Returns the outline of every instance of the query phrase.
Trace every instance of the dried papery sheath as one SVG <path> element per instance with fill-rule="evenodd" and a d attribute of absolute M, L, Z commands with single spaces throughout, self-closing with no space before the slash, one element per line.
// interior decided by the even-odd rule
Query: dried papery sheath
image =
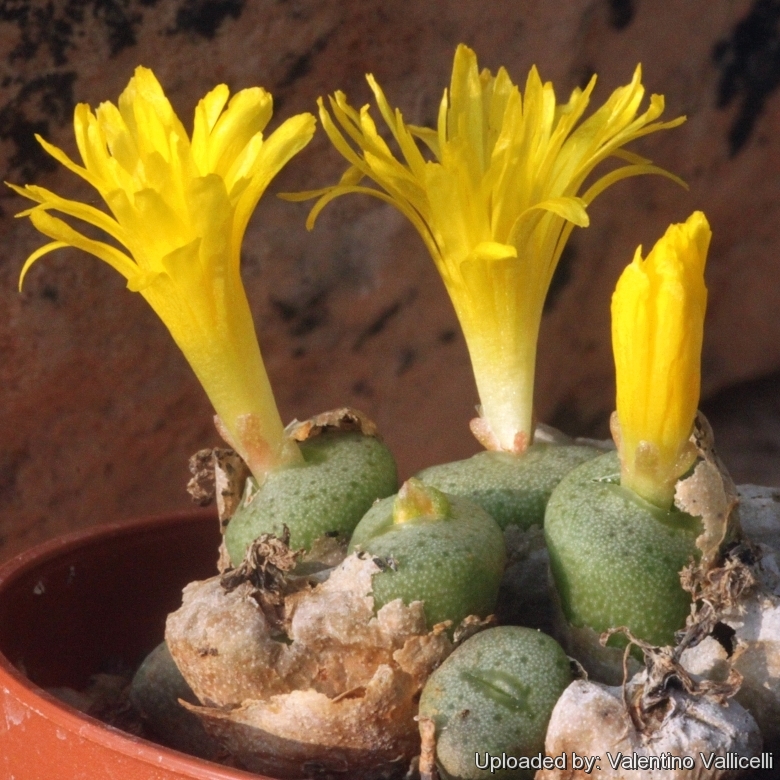
<path fill-rule="evenodd" d="M 741 524 L 744 532 L 751 542 L 761 549 L 761 560 L 762 578 L 768 587 L 775 592 L 780 580 L 780 567 L 777 562 L 780 557 L 780 488 L 747 484 L 738 486 L 737 491 L 739 500 Z"/>
<path fill-rule="evenodd" d="M 646 672 L 634 676 L 626 688 L 610 687 L 588 680 L 576 680 L 566 689 L 554 708 L 548 729 L 545 745 L 547 756 L 566 756 L 566 768 L 544 769 L 536 775 L 536 780 L 587 780 L 594 777 L 609 780 L 721 780 L 739 777 L 738 757 L 759 761 L 772 761 L 770 754 L 761 754 L 762 738 L 756 723 L 750 714 L 735 701 L 724 703 L 713 697 L 692 695 L 684 690 L 670 688 L 667 698 L 645 713 L 643 723 L 636 723 L 637 702 L 647 681 Z"/>
<path fill-rule="evenodd" d="M 721 554 L 724 544 L 729 540 L 738 537 L 740 525 L 738 507 L 739 501 L 736 487 L 728 471 L 716 452 L 712 427 L 701 411 L 696 414 L 689 442 L 697 460 L 693 473 L 675 484 L 674 499 L 675 506 L 682 511 L 701 519 L 702 532 L 696 540 L 696 546 L 700 552 L 699 569 L 704 572 L 713 565 Z"/>
<path fill-rule="evenodd" d="M 168 617 L 165 639 L 179 668 L 203 706 L 189 708 L 242 767 L 278 778 L 305 778 L 316 772 L 404 774 L 420 745 L 416 720 L 418 694 L 431 671 L 448 656 L 453 647 L 444 624 L 428 631 L 421 602 L 406 606 L 396 599 L 375 612 L 370 585 L 382 562 L 352 554 L 315 588 L 306 578 L 276 578 L 274 587 L 278 603 L 268 608 L 272 595 L 259 593 L 260 580 L 251 577 L 227 591 L 219 578 L 190 584 L 185 590 L 182 608 Z"/>
<path fill-rule="evenodd" d="M 767 744 L 778 744 L 780 735 L 780 489 L 745 485 L 738 487 L 740 521 L 745 542 L 732 546 L 719 566 L 711 568 L 704 576 L 694 571 L 689 585 L 711 614 L 714 633 L 683 654 L 682 661 L 692 672 L 714 679 L 721 679 L 733 668 L 744 677 L 737 699 L 749 709 L 759 724 Z"/>

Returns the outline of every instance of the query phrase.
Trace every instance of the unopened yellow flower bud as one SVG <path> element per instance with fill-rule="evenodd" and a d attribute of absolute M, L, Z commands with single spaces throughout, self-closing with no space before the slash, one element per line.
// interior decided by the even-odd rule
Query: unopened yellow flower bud
<path fill-rule="evenodd" d="M 321 209 L 335 197 L 350 192 L 370 194 L 398 208 L 418 230 L 440 272 L 459 319 L 470 354 L 481 405 L 480 418 L 472 423 L 474 433 L 487 448 L 520 453 L 531 443 L 536 348 L 544 301 L 560 255 L 574 226 L 588 226 L 587 207 L 596 196 L 613 183 L 633 175 L 656 172 L 679 180 L 622 147 L 639 137 L 682 123 L 683 117 L 667 122 L 656 121 L 665 108 L 662 96 L 653 95 L 645 112 L 638 114 L 644 95 L 639 66 L 629 84 L 616 90 L 597 112 L 582 122 L 595 82 L 595 75 L 584 90 L 575 89 L 566 103 L 558 104 L 551 82 L 543 83 L 535 67 L 529 73 L 523 95 L 504 69 L 479 71 L 475 52 L 461 44 L 455 54 L 450 90 L 443 93 L 436 130 L 406 124 L 399 110 L 393 110 L 372 75 L 367 77 L 380 112 L 401 152 L 396 156 L 378 132 L 366 106 L 357 112 L 339 91 L 330 100 L 331 115 L 320 100 L 320 120 L 331 141 L 351 165 L 337 184 L 317 191 L 284 196 L 296 200 L 318 197 L 307 224 L 310 228 Z M 598 165 L 610 157 L 624 163 L 594 181 L 580 195 L 584 182 Z M 360 184 L 366 178 L 377 186 Z"/>
<path fill-rule="evenodd" d="M 197 105 L 192 140 L 187 134 L 151 70 L 139 66 L 116 104 L 102 103 L 94 114 L 86 103 L 76 106 L 74 120 L 76 141 L 84 166 L 74 163 L 62 150 L 37 137 L 46 152 L 97 189 L 111 212 L 61 197 L 39 186 L 9 187 L 38 204 L 16 216 L 29 216 L 36 228 L 53 240 L 30 255 L 21 272 L 20 287 L 32 263 L 49 252 L 67 246 L 77 247 L 107 262 L 127 279 L 128 288 L 141 294 L 161 318 L 192 367 L 215 408 L 220 432 L 246 461 L 258 480 L 273 468 L 302 458 L 297 448 L 285 435 L 262 360 L 240 273 L 240 247 L 249 218 L 271 179 L 312 137 L 316 120 L 308 113 L 290 118 L 266 139 L 262 133 L 272 114 L 272 97 L 262 88 L 243 89 L 228 102 L 229 88 L 220 84 Z M 115 243 L 106 243 L 83 235 L 51 212 L 80 220 L 105 232 Z"/>
<path fill-rule="evenodd" d="M 692 465 L 696 453 L 689 441 L 700 396 L 700 365 L 707 292 L 704 282 L 704 269 L 712 231 L 703 212 L 694 212 L 684 224 L 671 225 L 644 260 L 639 246 L 632 262 L 621 275 L 612 299 L 612 335 L 617 387 L 617 410 L 613 420 L 613 432 L 621 459 L 621 484 L 664 509 L 672 505 L 676 480 Z"/>

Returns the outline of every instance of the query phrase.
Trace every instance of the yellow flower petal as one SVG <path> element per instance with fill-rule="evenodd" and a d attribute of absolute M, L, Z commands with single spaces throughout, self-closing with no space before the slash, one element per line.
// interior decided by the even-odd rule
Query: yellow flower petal
<path fill-rule="evenodd" d="M 672 225 L 644 260 L 638 248 L 633 261 L 620 276 L 612 301 L 613 349 L 616 367 L 618 432 L 616 436 L 621 458 L 622 483 L 653 503 L 666 508 L 672 504 L 675 482 L 691 464 L 693 455 L 689 441 L 700 394 L 700 361 L 707 294 L 703 276 L 711 232 L 704 213 L 694 212 L 684 224 Z"/>
<path fill-rule="evenodd" d="M 620 178 L 647 173 L 666 173 L 640 157 L 623 152 L 622 146 L 643 135 L 671 127 L 684 120 L 656 122 L 663 110 L 663 98 L 653 95 L 644 113 L 638 113 L 645 95 L 638 66 L 629 84 L 617 89 L 593 115 L 582 121 L 595 85 L 595 76 L 585 89 L 575 89 L 566 103 L 558 104 L 552 85 L 542 81 L 535 67 L 529 72 L 523 95 L 502 67 L 495 76 L 486 70 L 479 71 L 475 53 L 463 44 L 456 50 L 450 86 L 440 104 L 436 130 L 406 124 L 399 110 L 392 108 L 373 76 L 367 78 L 382 117 L 399 148 L 400 156 L 394 155 L 377 130 L 366 106 L 357 112 L 339 91 L 329 100 L 330 112 L 319 99 L 320 117 L 329 139 L 351 166 L 340 182 L 331 187 L 300 195 L 319 198 L 308 217 L 308 228 L 329 200 L 349 192 L 368 193 L 397 207 L 417 228 L 441 274 L 463 328 L 478 385 L 484 425 L 501 448 L 515 453 L 518 441 L 530 442 L 532 434 L 533 379 L 537 337 L 544 299 L 555 267 L 573 226 L 588 226 L 587 208 L 593 198 Z M 583 196 L 579 191 L 594 169 L 609 157 L 625 164 L 596 180 Z M 508 284 L 520 285 L 509 294 L 492 288 Z M 488 246 L 513 247 L 514 255 L 497 250 L 485 251 Z M 428 160 L 413 141 L 423 143 L 434 159 Z"/>
<path fill-rule="evenodd" d="M 120 243 L 125 244 L 131 239 L 126 229 L 104 212 L 90 205 L 62 198 L 45 188 L 34 185 L 26 185 L 24 189 L 9 184 L 17 192 L 38 202 L 44 208 L 40 210 L 55 210 L 61 213 L 87 222 L 102 230 Z M 16 215 L 17 216 L 28 216 L 35 208 Z"/>
<path fill-rule="evenodd" d="M 61 241 L 55 241 L 44 245 L 30 255 L 25 262 L 20 273 L 19 283 L 18 288 L 20 293 L 22 291 L 24 280 L 29 269 L 37 259 L 49 253 L 58 249 L 67 247 L 68 243 Z"/>
<path fill-rule="evenodd" d="M 81 249 L 97 257 L 110 265 L 127 279 L 132 278 L 137 272 L 136 264 L 126 255 L 112 246 L 89 238 L 77 232 L 63 221 L 49 215 L 46 211 L 39 208 L 32 211 L 30 218 L 37 230 L 47 236 L 65 244 Z"/>
<path fill-rule="evenodd" d="M 252 177 L 235 206 L 235 214 L 233 224 L 233 245 L 240 243 L 251 215 L 269 183 L 287 163 L 293 157 L 308 144 L 313 136 L 315 128 L 315 118 L 309 114 L 301 114 L 288 119 L 265 140 L 256 160 Z M 236 251 L 235 258 L 237 264 L 239 255 Z"/>
<path fill-rule="evenodd" d="M 199 101 L 195 111 L 192 140 L 192 151 L 193 157 L 201 173 L 205 173 L 210 170 L 209 153 L 209 145 L 210 136 L 229 98 L 229 88 L 225 84 L 220 84 Z"/>
<path fill-rule="evenodd" d="M 230 101 L 227 109 L 218 119 L 209 136 L 209 170 L 224 176 L 235 159 L 257 134 L 261 134 L 270 120 L 272 113 L 272 99 L 269 93 L 259 88 L 251 88 L 236 94 Z"/>
<path fill-rule="evenodd" d="M 85 168 L 74 163 L 62 150 L 46 141 L 40 135 L 36 134 L 35 137 L 38 142 L 47 153 L 67 168 L 89 182 L 92 186 L 96 186 L 96 181 Z"/>
<path fill-rule="evenodd" d="M 491 241 L 487 241 L 481 243 L 475 247 L 469 258 L 479 261 L 501 260 L 508 257 L 517 258 L 517 250 L 514 246 Z"/>

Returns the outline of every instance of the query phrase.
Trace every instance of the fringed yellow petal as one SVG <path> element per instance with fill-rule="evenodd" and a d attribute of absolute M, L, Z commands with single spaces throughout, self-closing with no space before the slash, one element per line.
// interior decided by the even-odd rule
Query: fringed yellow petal
<path fill-rule="evenodd" d="M 209 166 L 206 172 L 215 172 L 224 176 L 236 158 L 247 145 L 253 137 L 262 133 L 271 118 L 273 105 L 271 95 L 261 88 L 252 88 L 241 91 L 230 100 L 227 110 L 219 117 L 209 137 Z"/>
<path fill-rule="evenodd" d="M 229 88 L 224 84 L 220 84 L 205 96 L 198 104 L 195 111 L 192 140 L 192 150 L 193 158 L 201 174 L 209 172 L 209 144 L 210 136 L 229 98 Z"/>
<path fill-rule="evenodd" d="M 653 503 L 668 509 L 673 499 L 675 482 L 692 463 L 693 453 L 689 441 L 700 393 L 700 361 L 707 294 L 703 276 L 711 232 L 704 213 L 696 212 L 683 224 L 672 225 L 644 260 L 639 247 L 633 260 L 620 277 L 612 301 L 613 350 L 616 368 L 618 429 L 616 435 L 621 461 L 621 483 Z"/>
<path fill-rule="evenodd" d="M 408 130 L 413 137 L 418 139 L 424 143 L 426 147 L 430 150 L 437 159 L 440 158 L 440 149 L 438 141 L 438 135 L 437 131 L 429 128 L 420 127 L 412 125 L 407 125 Z"/>
<path fill-rule="evenodd" d="M 332 192 L 333 188 L 329 186 L 317 190 L 303 191 L 292 193 L 279 193 L 278 197 L 286 201 L 295 202 L 300 202 L 320 197 Z M 350 167 L 345 171 L 338 184 L 350 187 L 357 185 L 365 176 L 359 168 Z M 313 222 L 312 220 L 311 226 L 307 220 L 307 226 L 311 229 Z"/>
<path fill-rule="evenodd" d="M 637 165 L 647 165 L 651 163 L 649 159 L 637 154 L 624 149 L 618 149 L 614 151 L 612 156 L 625 162 Z"/>
<path fill-rule="evenodd" d="M 260 481 L 269 469 L 300 459 L 299 451 L 287 441 L 262 360 L 239 271 L 240 247 L 249 217 L 272 178 L 313 136 L 315 119 L 309 113 L 290 118 L 265 140 L 262 135 L 272 113 L 271 95 L 259 88 L 241 91 L 228 102 L 229 90 L 224 84 L 215 88 L 197 105 L 192 142 L 153 73 L 139 66 L 116 105 L 104 102 L 95 113 L 83 103 L 74 112 L 74 131 L 84 167 L 78 166 L 57 148 L 40 139 L 43 148 L 66 167 L 95 186 L 112 213 L 62 198 L 42 187 L 11 185 L 16 192 L 38 204 L 25 212 L 38 230 L 55 240 L 31 254 L 23 266 L 19 285 L 35 260 L 56 249 L 72 245 L 100 258 L 126 277 L 129 289 L 141 293 L 164 322 L 208 393 L 226 433 Z M 127 249 L 128 255 L 108 243 L 91 239 L 51 215 L 52 210 L 97 227 Z"/>
<path fill-rule="evenodd" d="M 24 189 L 9 184 L 17 192 L 37 202 L 41 205 L 19 213 L 15 216 L 29 216 L 34 209 L 47 210 L 54 210 L 92 225 L 103 231 L 123 245 L 127 245 L 128 238 L 127 231 L 119 224 L 104 212 L 90 205 L 63 198 L 45 188 L 34 185 L 26 185 Z"/>
<path fill-rule="evenodd" d="M 114 247 L 99 241 L 94 240 L 82 235 L 61 220 L 51 216 L 45 210 L 37 209 L 30 214 L 31 221 L 38 231 L 55 240 L 80 249 L 99 258 L 108 264 L 128 280 L 137 273 L 137 267 L 133 260 Z"/>
<path fill-rule="evenodd" d="M 351 165 L 367 172 L 367 167 L 360 155 L 354 152 L 324 106 L 321 97 L 318 101 L 320 122 L 332 144 L 348 161 Z M 354 128 L 354 124 L 340 110 L 335 100 L 331 97 L 330 102 L 335 116 L 341 120 L 342 128 L 349 134 L 353 135 L 353 139 L 361 137 Z"/>
<path fill-rule="evenodd" d="M 47 244 L 34 251 L 26 260 L 21 271 L 18 286 L 19 293 L 22 291 L 24 280 L 28 271 L 35 261 L 41 257 L 55 250 L 69 246 L 66 242 L 60 241 L 56 241 Z"/>
<path fill-rule="evenodd" d="M 112 166 L 115 187 L 121 183 L 128 186 L 139 163 L 139 152 L 135 141 L 117 107 L 109 102 L 104 102 L 97 109 L 95 118 L 97 124 L 102 130 L 108 149 L 109 155 L 105 155 L 105 150 L 100 150 L 107 164 Z M 86 159 L 85 151 L 81 151 L 82 159 Z M 113 159 L 113 164 L 108 162 Z M 87 112 L 90 110 L 85 106 Z"/>
<path fill-rule="evenodd" d="M 73 162 L 62 150 L 46 141 L 46 140 L 36 133 L 35 137 L 38 142 L 46 152 L 61 164 L 85 180 L 93 186 L 97 188 L 97 180 L 91 175 L 89 171 Z"/>
<path fill-rule="evenodd" d="M 234 247 L 238 247 L 245 231 L 250 217 L 267 186 L 282 168 L 300 151 L 307 145 L 313 136 L 315 128 L 315 118 L 310 114 L 301 114 L 288 119 L 265 140 L 256 160 L 252 177 L 235 206 L 235 213 L 233 223 L 233 239 Z M 238 250 L 233 260 L 238 264 Z"/>
<path fill-rule="evenodd" d="M 91 111 L 87 105 L 82 104 L 76 107 L 74 123 L 78 148 L 86 169 L 91 177 L 91 182 L 104 198 L 106 193 L 117 188 L 130 187 L 132 180 L 132 172 L 126 171 L 110 153 L 107 147 L 108 143 L 104 125 Z"/>
<path fill-rule="evenodd" d="M 243 149 L 234 158 L 226 172 L 224 178 L 225 184 L 233 200 L 237 201 L 252 177 L 258 168 L 258 164 L 265 141 L 262 133 L 258 132 L 251 138 Z"/>
<path fill-rule="evenodd" d="M 388 103 L 382 90 L 369 73 L 367 79 L 372 90 L 383 118 L 390 129 L 401 151 L 412 178 L 421 178 L 425 167 L 425 160 L 414 141 L 414 137 L 410 129 L 404 122 L 400 111 L 393 112 Z M 406 170 L 403 165 L 398 164 L 402 169 Z M 390 156 L 391 161 L 396 159 Z"/>
<path fill-rule="evenodd" d="M 309 214 L 306 224 L 307 229 L 311 230 L 321 210 L 333 199 L 347 193 L 365 194 L 378 199 L 394 207 L 407 217 L 418 230 L 429 249 L 433 252 L 436 247 L 435 240 L 431 235 L 425 222 L 408 204 L 397 200 L 385 193 L 374 188 L 357 186 L 352 186 L 341 188 L 337 191 L 331 188 L 319 199 Z"/>
<path fill-rule="evenodd" d="M 5 185 L 21 196 L 39 203 L 43 202 L 40 193 L 42 189 L 33 185 L 24 185 L 23 187 L 9 182 L 4 182 Z M 19 212 L 15 216 L 17 217 L 28 216 L 35 207 Z"/>
<path fill-rule="evenodd" d="M 583 198 L 575 197 L 561 197 L 557 198 L 551 198 L 531 206 L 518 216 L 518 222 L 534 211 L 548 211 L 578 226 L 583 227 L 589 226 L 589 217 L 585 208 L 586 203 Z M 514 239 L 515 229 L 510 234 Z"/>
<path fill-rule="evenodd" d="M 676 175 L 657 166 L 644 164 L 640 165 L 627 165 L 617 169 L 603 176 L 591 185 L 581 198 L 587 206 L 602 192 L 620 180 L 643 174 L 656 174 L 669 179 L 685 189 L 689 189 L 687 183 Z"/>

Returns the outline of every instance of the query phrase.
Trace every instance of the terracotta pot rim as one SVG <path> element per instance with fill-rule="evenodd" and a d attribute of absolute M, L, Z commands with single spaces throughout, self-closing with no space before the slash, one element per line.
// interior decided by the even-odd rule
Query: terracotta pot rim
<path fill-rule="evenodd" d="M 241 777 L 258 779 L 258 775 L 236 769 L 224 767 L 204 759 L 193 757 L 115 728 L 79 711 L 48 693 L 21 673 L 0 650 L 0 693 L 8 699 L 15 698 L 25 702 L 26 706 L 64 731 L 63 739 L 70 733 L 76 733 L 81 738 L 161 769 L 189 772 L 187 776 L 204 780 L 236 780 Z M 0 590 L 38 566 L 66 552 L 71 552 L 109 538 L 134 535 L 140 532 L 173 526 L 216 515 L 214 510 L 185 510 L 104 524 L 57 537 L 20 553 L 0 566 Z"/>
<path fill-rule="evenodd" d="M 140 530 L 151 530 L 164 526 L 173 526 L 186 523 L 196 518 L 216 517 L 216 511 L 212 508 L 180 510 L 105 523 L 74 531 L 51 538 L 17 554 L 0 565 L 0 591 L 4 588 L 6 583 L 25 573 L 30 569 L 55 557 L 65 550 L 72 551 L 88 546 L 97 539 L 107 539 L 119 536 L 134 535 Z"/>

